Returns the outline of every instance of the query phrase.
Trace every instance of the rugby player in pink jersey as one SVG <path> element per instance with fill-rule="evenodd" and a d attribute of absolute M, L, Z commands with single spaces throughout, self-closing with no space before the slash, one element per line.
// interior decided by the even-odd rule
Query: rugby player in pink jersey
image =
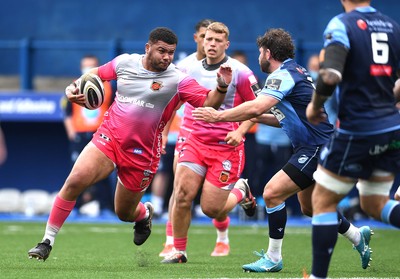
<path fill-rule="evenodd" d="M 176 63 L 177 66 L 181 71 L 186 72 L 189 67 L 199 67 L 202 60 L 206 57 L 203 46 L 206 29 L 214 20 L 208 19 L 202 19 L 195 25 L 195 33 L 193 34 L 193 38 L 196 44 L 196 52 L 192 53 Z M 183 144 L 186 140 L 187 136 L 192 130 L 194 119 L 191 114 L 191 110 L 187 110 L 184 103 L 180 109 L 178 110 L 173 118 L 180 118 L 180 126 L 174 151 L 173 172 L 175 173 L 179 152 L 182 148 Z M 168 210 L 168 219 L 166 223 L 166 239 L 163 250 L 159 254 L 160 257 L 164 257 L 171 253 L 174 249 L 173 242 L 173 234 L 171 218 L 173 199 L 173 193 L 172 193 L 169 201 Z M 169 124 L 173 121 L 171 120 L 164 131 L 163 138 L 167 139 L 169 132 Z M 154 182 L 152 186 L 154 186 Z"/>
<path fill-rule="evenodd" d="M 96 182 L 105 178 L 116 168 L 118 173 L 115 197 L 115 211 L 120 220 L 134 224 L 134 243 L 141 246 L 150 235 L 151 231 L 153 209 L 151 203 L 144 204 L 140 202 L 158 167 L 162 149 L 162 132 L 177 106 L 186 101 L 194 106 L 211 106 L 218 108 L 224 100 L 226 89 L 232 78 L 232 71 L 229 65 L 222 64 L 214 77 L 217 81 L 216 86 L 211 90 L 199 85 L 194 78 L 180 71 L 172 63 L 178 40 L 174 32 L 164 27 L 158 27 L 151 31 L 148 41 L 145 46 L 145 54 L 121 54 L 111 61 L 90 71 L 104 80 L 117 80 L 117 92 L 114 102 L 105 114 L 104 120 L 94 135 L 92 140 L 82 151 L 55 200 L 49 216 L 42 242 L 28 251 L 28 256 L 43 261 L 47 259 L 52 249 L 57 234 L 74 207 L 77 197 L 86 189 Z M 69 101 L 83 105 L 85 101 L 85 95 L 81 93 L 76 85 L 79 80 L 66 88 L 66 95 Z"/>
<path fill-rule="evenodd" d="M 192 126 L 192 130 L 187 137 L 179 154 L 174 183 L 174 204 L 172 208 L 172 225 L 174 241 L 174 251 L 165 257 L 162 263 L 187 263 L 187 237 L 191 219 L 191 208 L 193 200 L 201 188 L 201 208 L 206 215 L 213 219 L 213 223 L 217 230 L 217 246 L 211 255 L 216 256 L 228 255 L 229 251 L 228 229 L 230 220 L 228 214 L 238 203 L 251 214 L 255 213 L 256 202 L 245 179 L 239 180 L 245 163 L 244 146 L 244 134 L 254 125 L 251 121 L 211 124 L 201 121 L 195 121 Z M 216 84 L 212 77 L 222 63 L 230 65 L 232 72 L 232 83 L 226 87 L 226 97 L 220 109 L 228 109 L 247 101 L 255 99 L 255 95 L 259 90 L 257 81 L 253 73 L 248 67 L 236 60 L 226 55 L 226 50 L 229 46 L 229 30 L 223 23 L 215 22 L 208 26 L 205 34 L 204 47 L 206 58 L 199 63 L 195 63 L 183 71 L 193 77 L 202 85 L 208 88 L 213 88 Z M 185 114 L 191 118 L 191 113 L 194 107 L 189 104 L 185 104 Z"/>

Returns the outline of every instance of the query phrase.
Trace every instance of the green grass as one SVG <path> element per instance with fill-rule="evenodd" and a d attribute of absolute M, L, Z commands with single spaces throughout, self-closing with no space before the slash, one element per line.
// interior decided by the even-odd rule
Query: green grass
<path fill-rule="evenodd" d="M 240 266 L 258 259 L 251 253 L 255 250 L 267 249 L 268 239 L 267 226 L 231 226 L 229 233 L 231 245 L 231 255 L 227 257 L 211 257 L 210 255 L 215 243 L 216 235 L 214 227 L 191 225 L 188 248 L 188 264 L 161 264 L 158 256 L 165 238 L 163 225 L 154 225 L 152 235 L 146 243 L 139 247 L 133 245 L 131 225 L 125 223 L 109 224 L 88 224 L 66 223 L 58 236 L 53 251 L 45 263 L 27 259 L 27 251 L 42 238 L 45 223 L 0 222 L 0 245 L 1 249 L 0 278 L 138 278 L 143 279 L 152 278 L 301 278 L 303 267 L 309 272 L 311 267 L 311 241 L 310 228 L 287 227 L 283 248 L 284 268 L 280 273 L 243 273 Z M 399 231 L 390 229 L 386 230 L 375 229 L 375 234 L 371 242 L 373 253 L 371 267 L 365 270 L 361 268 L 359 256 L 348 241 L 340 236 L 331 263 L 330 278 L 340 277 L 391 278 L 400 276 L 399 255 Z"/>

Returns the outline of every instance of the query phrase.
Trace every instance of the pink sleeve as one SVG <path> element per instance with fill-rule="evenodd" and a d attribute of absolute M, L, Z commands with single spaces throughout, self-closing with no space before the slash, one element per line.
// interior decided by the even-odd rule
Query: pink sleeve
<path fill-rule="evenodd" d="M 98 68 L 98 76 L 103 80 L 108 80 L 106 81 L 118 79 L 117 78 L 117 77 L 115 69 L 115 59 L 113 59 L 113 60 L 103 65 Z"/>
<path fill-rule="evenodd" d="M 184 77 L 178 85 L 178 91 L 180 98 L 183 102 L 187 102 L 193 106 L 195 107 L 199 107 L 203 106 L 208 94 L 211 90 L 205 88 L 198 84 L 198 82 L 193 78 L 189 76 L 185 77 L 185 79 Z"/>
<path fill-rule="evenodd" d="M 237 86 L 237 92 L 240 92 L 241 96 L 242 97 L 244 101 L 249 101 L 255 99 L 257 93 L 253 91 L 253 84 L 257 84 L 257 80 L 253 73 L 250 71 L 244 71 L 239 73 L 238 79 L 239 79 Z"/>

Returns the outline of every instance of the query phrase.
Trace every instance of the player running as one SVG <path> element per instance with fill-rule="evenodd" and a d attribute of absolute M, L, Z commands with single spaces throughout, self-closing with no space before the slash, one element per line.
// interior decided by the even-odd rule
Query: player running
<path fill-rule="evenodd" d="M 306 118 L 306 108 L 311 98 L 313 90 L 312 78 L 305 68 L 295 62 L 294 57 L 294 45 L 290 34 L 282 29 L 271 29 L 256 40 L 259 47 L 259 62 L 262 71 L 269 74 L 264 87 L 255 100 L 246 102 L 234 108 L 226 110 L 216 110 L 212 108 L 196 108 L 193 113 L 195 119 L 210 122 L 241 121 L 260 116 L 257 121 L 268 125 L 280 127 L 285 131 L 291 141 L 293 148 L 293 154 L 285 166 L 272 177 L 265 186 L 263 195 L 268 216 L 269 244 L 267 252 L 256 253 L 260 258 L 255 262 L 243 266 L 243 270 L 251 272 L 277 272 L 283 269 L 282 246 L 287 218 L 285 200 L 291 196 L 297 193 L 301 206 L 302 212 L 308 216 L 312 216 L 311 198 L 314 182 L 312 176 L 317 166 L 317 159 L 322 147 L 328 140 L 330 135 L 333 131 L 333 126 L 326 120 L 315 126 L 311 125 Z M 371 232 L 369 227 L 356 228 L 338 213 L 340 221 L 338 231 L 351 241 L 361 255 L 363 267 L 370 259 L 369 254 L 363 252 L 368 246 Z"/>
<path fill-rule="evenodd" d="M 75 205 L 77 197 L 87 188 L 98 181 L 107 177 L 116 167 L 118 172 L 118 178 L 115 196 L 115 211 L 120 220 L 127 222 L 134 222 L 134 244 L 141 245 L 150 237 L 153 211 L 151 203 L 141 203 L 140 201 L 144 193 L 149 186 L 159 164 L 161 154 L 162 132 L 174 111 L 183 102 L 188 102 L 194 106 L 214 106 L 218 108 L 225 98 L 224 92 L 232 80 L 232 70 L 227 64 L 221 64 L 214 76 L 217 80 L 216 89 L 211 90 L 199 85 L 195 79 L 180 71 L 172 63 L 178 40 L 176 35 L 168 28 L 160 27 L 152 30 L 145 46 L 145 54 L 122 54 L 111 61 L 90 71 L 104 80 L 117 80 L 117 91 L 114 103 L 105 114 L 104 120 L 92 139 L 79 156 L 53 204 L 42 241 L 28 252 L 29 257 L 44 261 L 48 258 L 54 244 L 56 236 Z M 69 101 L 83 105 L 86 97 L 81 93 L 74 83 L 65 88 Z"/>

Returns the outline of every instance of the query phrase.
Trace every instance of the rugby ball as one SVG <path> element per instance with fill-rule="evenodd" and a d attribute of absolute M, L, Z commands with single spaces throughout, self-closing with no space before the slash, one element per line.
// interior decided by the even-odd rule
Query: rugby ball
<path fill-rule="evenodd" d="M 92 73 L 86 73 L 81 77 L 81 81 L 79 87 L 81 94 L 85 94 L 85 107 L 88 109 L 93 110 L 98 108 L 103 104 L 105 96 L 104 86 L 102 80 L 96 75 Z"/>

